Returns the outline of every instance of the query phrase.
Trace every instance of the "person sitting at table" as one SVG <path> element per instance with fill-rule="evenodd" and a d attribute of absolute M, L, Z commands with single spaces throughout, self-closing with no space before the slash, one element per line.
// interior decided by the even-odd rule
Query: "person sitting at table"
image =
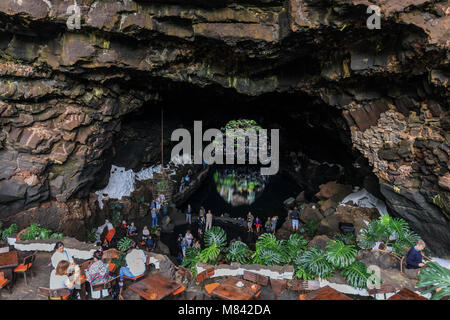
<path fill-rule="evenodd" d="M 136 243 L 133 240 L 130 245 L 130 250 L 125 258 L 127 264 L 128 265 L 120 268 L 120 286 L 123 286 L 123 276 L 130 277 L 136 277 L 141 275 L 145 273 L 146 267 L 145 262 L 146 264 L 146 257 L 144 251 L 138 248 Z"/>
<path fill-rule="evenodd" d="M 98 250 L 93 253 L 93 262 L 89 266 L 85 272 L 86 280 L 90 283 L 91 287 L 91 297 L 96 298 L 100 295 L 100 291 L 93 291 L 91 286 L 98 284 L 107 282 L 109 278 L 109 265 L 102 261 L 103 251 Z M 103 296 L 107 296 L 109 291 L 105 288 L 102 293 Z"/>
<path fill-rule="evenodd" d="M 128 226 L 127 235 L 130 236 L 135 236 L 136 234 L 137 229 L 135 225 L 134 226 L 134 222 L 130 222 L 132 223 Z"/>
<path fill-rule="evenodd" d="M 147 251 L 151 251 L 155 249 L 156 247 L 156 243 L 155 238 L 154 240 L 150 234 L 147 238 L 145 246 Z"/>
<path fill-rule="evenodd" d="M 79 277 L 79 274 L 78 274 L 70 279 L 68 275 L 69 273 L 68 271 L 70 264 L 67 260 L 62 260 L 58 262 L 58 263 L 56 268 L 51 272 L 50 277 L 50 289 L 61 289 L 65 288 L 69 289 L 72 294 L 75 284 Z"/>
<path fill-rule="evenodd" d="M 59 241 L 55 245 L 55 251 L 51 258 L 51 262 L 54 269 L 58 266 L 59 262 L 64 260 L 68 262 L 70 266 L 72 269 L 75 265 L 73 258 L 65 249 L 63 243 Z"/>

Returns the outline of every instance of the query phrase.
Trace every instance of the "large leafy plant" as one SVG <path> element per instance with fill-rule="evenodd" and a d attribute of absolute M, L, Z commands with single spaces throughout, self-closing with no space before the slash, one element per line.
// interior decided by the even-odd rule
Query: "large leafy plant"
<path fill-rule="evenodd" d="M 330 241 L 326 246 L 327 251 L 326 252 L 326 257 L 327 261 L 334 265 L 335 267 L 340 268 L 348 267 L 350 265 L 355 262 L 357 254 L 357 248 L 353 245 L 347 245 L 343 242 L 338 240 L 336 241 Z"/>
<path fill-rule="evenodd" d="M 430 293 L 438 290 L 438 292 L 434 293 L 431 298 L 433 300 L 439 300 L 446 296 L 450 296 L 450 269 L 444 267 L 433 261 L 427 263 L 427 267 L 422 269 L 419 274 L 418 279 L 417 287 L 422 287 L 431 286 L 423 293 Z"/>
<path fill-rule="evenodd" d="M 217 248 L 223 248 L 226 246 L 226 242 L 227 240 L 225 231 L 222 228 L 215 226 L 205 232 L 204 239 L 205 246 L 210 246 L 214 244 L 215 244 Z"/>
<path fill-rule="evenodd" d="M 243 264 L 247 263 L 252 252 L 248 247 L 247 244 L 244 243 L 240 241 L 233 241 L 227 250 L 226 257 L 229 261 L 232 261 L 237 262 Z"/>
<path fill-rule="evenodd" d="M 256 264 L 267 265 L 278 265 L 282 264 L 284 260 L 282 250 L 281 252 L 279 243 L 274 235 L 269 233 L 266 233 L 261 235 L 258 239 L 256 243 L 256 249 L 252 256 L 252 263 Z"/>
<path fill-rule="evenodd" d="M 370 249 L 374 247 L 377 242 L 383 242 L 387 248 L 391 246 L 394 252 L 402 256 L 408 252 L 404 248 L 410 248 L 418 241 L 420 237 L 410 229 L 406 221 L 400 218 L 393 218 L 388 215 L 382 215 L 379 219 L 370 221 L 366 228 L 362 229 L 357 239 L 359 246 L 364 249 Z"/>
<path fill-rule="evenodd" d="M 7 242 L 7 238 L 18 232 L 18 226 L 15 224 L 11 224 L 7 229 L 3 230 L 2 235 L 1 233 L 2 239 L 3 241 Z"/>
<path fill-rule="evenodd" d="M 118 250 L 122 251 L 120 252 L 125 252 L 129 250 L 131 246 L 131 239 L 127 237 L 123 237 L 118 241 L 117 246 Z"/>
<path fill-rule="evenodd" d="M 307 242 L 301 235 L 297 234 L 291 234 L 288 240 L 283 240 L 279 241 L 279 245 L 283 259 L 283 262 L 287 264 L 291 263 L 295 260 L 299 253 L 305 250 L 306 248 Z"/>
<path fill-rule="evenodd" d="M 319 247 L 312 247 L 308 250 L 301 256 L 300 263 L 301 268 L 309 274 L 316 276 L 316 277 L 324 279 L 332 276 L 335 272 L 335 268 L 333 264 L 328 261 L 326 252 Z"/>
<path fill-rule="evenodd" d="M 360 262 L 356 261 L 339 272 L 345 277 L 347 283 L 353 287 L 358 288 L 366 288 L 372 275 L 372 274 L 367 271 L 367 266 Z"/>

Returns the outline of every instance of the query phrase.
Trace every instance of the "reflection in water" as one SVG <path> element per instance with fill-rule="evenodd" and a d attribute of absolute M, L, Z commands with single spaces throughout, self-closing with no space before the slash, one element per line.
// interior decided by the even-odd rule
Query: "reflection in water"
<path fill-rule="evenodd" d="M 261 195 L 264 190 L 267 180 L 267 176 L 262 176 L 259 169 L 254 170 L 247 168 L 238 168 L 236 169 L 227 169 L 222 171 L 216 170 L 213 176 L 217 191 L 225 201 L 233 206 L 249 205 L 253 203 L 257 197 Z"/>

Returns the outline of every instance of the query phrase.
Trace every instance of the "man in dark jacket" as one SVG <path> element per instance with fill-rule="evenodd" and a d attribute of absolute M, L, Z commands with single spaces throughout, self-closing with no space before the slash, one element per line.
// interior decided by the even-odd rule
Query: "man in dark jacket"
<path fill-rule="evenodd" d="M 421 252 L 425 247 L 425 243 L 421 240 L 419 240 L 416 245 L 409 250 L 406 260 L 406 264 L 407 264 L 406 268 L 409 269 L 418 269 L 426 265 L 422 262 L 422 256 Z"/>
<path fill-rule="evenodd" d="M 411 248 L 408 253 L 406 260 L 406 268 L 405 273 L 409 278 L 413 279 L 417 279 L 418 275 L 420 269 L 426 265 L 422 262 L 422 255 L 421 251 L 425 248 L 425 243 L 421 240 L 419 240 L 414 247 Z"/>

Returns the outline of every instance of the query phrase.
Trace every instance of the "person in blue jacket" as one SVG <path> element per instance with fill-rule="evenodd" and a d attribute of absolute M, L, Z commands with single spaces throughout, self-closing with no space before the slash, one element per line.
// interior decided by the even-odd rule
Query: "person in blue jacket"
<path fill-rule="evenodd" d="M 425 244 L 423 240 L 419 240 L 414 247 L 412 247 L 409 251 L 407 255 L 406 262 L 406 268 L 409 269 L 418 269 L 423 267 L 426 265 L 422 262 L 423 260 L 421 259 L 423 259 L 421 251 L 425 248 Z"/>

